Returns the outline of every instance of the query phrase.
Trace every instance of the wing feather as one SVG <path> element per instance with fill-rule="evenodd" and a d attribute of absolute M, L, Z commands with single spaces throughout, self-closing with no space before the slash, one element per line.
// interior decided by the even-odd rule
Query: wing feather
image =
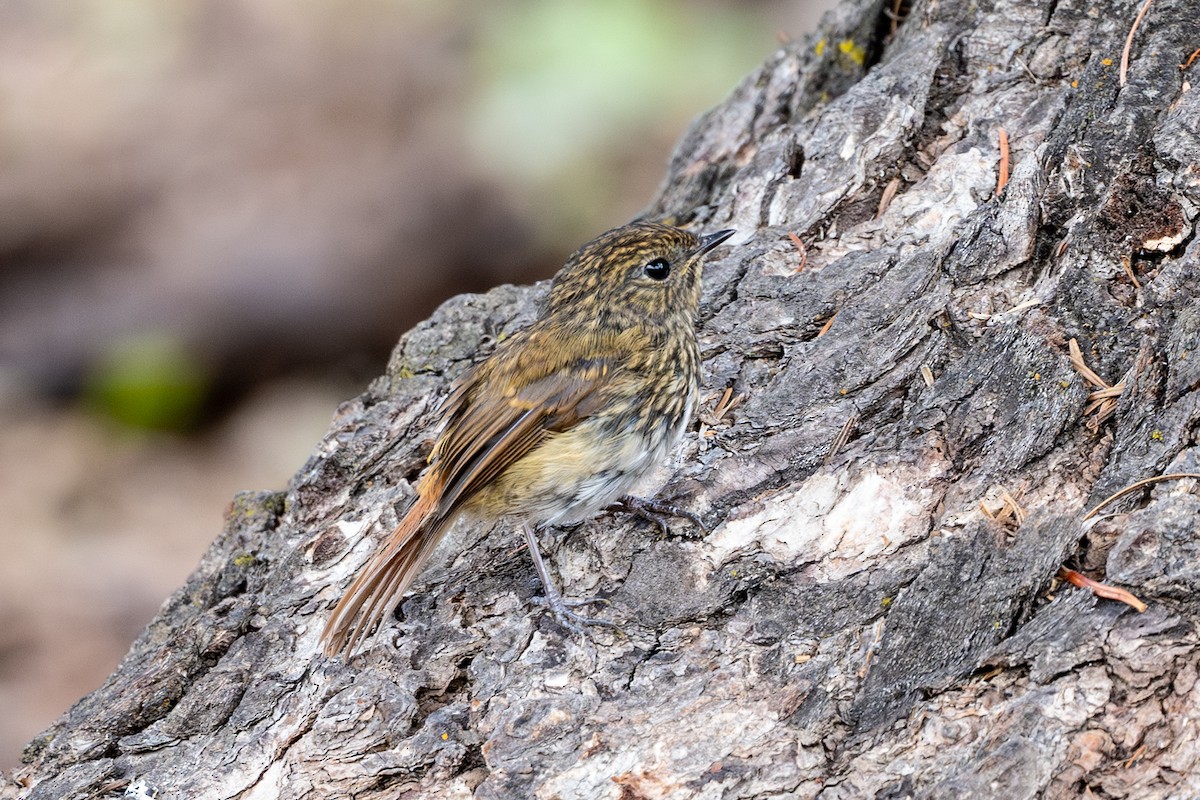
<path fill-rule="evenodd" d="M 531 331 L 526 342 L 520 343 L 515 338 L 505 344 L 521 348 L 524 359 L 505 359 L 500 352 L 479 365 L 455 388 L 447 405 L 447 425 L 431 456 L 431 467 L 445 478 L 439 510 L 447 515 L 549 436 L 572 428 L 602 407 L 605 391 L 619 368 L 622 341 L 614 337 L 591 337 L 575 334 L 582 346 L 570 353 L 553 343 L 563 335 L 548 331 Z"/>

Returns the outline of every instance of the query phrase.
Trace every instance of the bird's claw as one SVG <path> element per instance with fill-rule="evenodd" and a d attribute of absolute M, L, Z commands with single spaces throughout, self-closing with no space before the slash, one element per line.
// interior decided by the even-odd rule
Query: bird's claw
<path fill-rule="evenodd" d="M 558 595 L 550 596 L 543 595 L 538 597 L 531 598 L 530 602 L 546 609 L 552 614 L 560 625 L 582 636 L 586 636 L 586 632 L 583 626 L 598 627 L 604 627 L 620 630 L 620 626 L 613 622 L 601 619 L 583 616 L 571 610 L 570 608 L 596 604 L 610 605 L 609 601 L 603 598 L 565 599 Z"/>
<path fill-rule="evenodd" d="M 671 531 L 667 521 L 670 517 L 681 518 L 689 520 L 699 528 L 704 531 L 703 523 L 699 516 L 694 513 L 666 501 L 650 498 L 644 498 L 631 495 L 625 495 L 616 503 L 617 507 L 642 518 L 657 526 L 664 536 L 669 536 Z"/>

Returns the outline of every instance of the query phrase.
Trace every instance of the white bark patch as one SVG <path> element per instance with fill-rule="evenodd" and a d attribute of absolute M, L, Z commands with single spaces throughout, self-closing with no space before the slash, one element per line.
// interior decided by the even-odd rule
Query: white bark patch
<path fill-rule="evenodd" d="M 284 782 L 284 773 L 285 761 L 276 761 L 270 765 L 260 778 L 242 797 L 246 800 L 272 800 L 281 796 Z"/>
<path fill-rule="evenodd" d="M 986 197 L 994 183 L 995 159 L 984 155 L 979 148 L 971 147 L 964 152 L 943 154 L 931 168 L 925 177 L 908 191 L 896 197 L 889 207 L 883 219 L 885 231 L 903 232 L 904 238 L 917 242 L 927 240 L 935 242 L 959 234 L 958 223 L 972 213 L 979 204 L 977 197 Z"/>
<path fill-rule="evenodd" d="M 723 783 L 717 775 L 724 759 L 742 760 L 766 748 L 778 725 L 777 716 L 763 701 L 747 702 L 744 698 L 700 696 L 671 712 L 657 715 L 631 714 L 627 724 L 609 727 L 607 734 L 598 734 L 576 765 L 542 785 L 537 797 L 580 797 L 617 800 L 629 796 L 670 800 L 701 797 L 721 798 Z M 664 728 L 673 731 L 669 738 L 658 734 Z M 739 691 L 747 688 L 739 682 Z"/>
<path fill-rule="evenodd" d="M 871 466 L 856 474 L 821 472 L 801 483 L 755 502 L 742 516 L 736 509 L 726 523 L 705 540 L 705 559 L 712 571 L 740 556 L 760 552 L 785 565 L 813 561 L 824 579 L 838 579 L 859 571 L 876 559 L 927 535 L 933 510 L 943 493 L 935 484 L 943 473 L 944 465 L 939 462 L 933 465 Z"/>

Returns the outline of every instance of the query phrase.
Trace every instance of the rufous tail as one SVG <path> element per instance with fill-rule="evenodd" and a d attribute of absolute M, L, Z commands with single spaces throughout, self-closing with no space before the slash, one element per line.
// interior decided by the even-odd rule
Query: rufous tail
<path fill-rule="evenodd" d="M 421 491 L 430 487 L 419 487 L 417 500 L 379 550 L 362 569 L 334 609 L 324 628 L 321 639 L 325 655 L 333 656 L 345 649 L 352 654 L 394 608 L 438 543 L 450 520 L 436 511 L 438 491 Z"/>

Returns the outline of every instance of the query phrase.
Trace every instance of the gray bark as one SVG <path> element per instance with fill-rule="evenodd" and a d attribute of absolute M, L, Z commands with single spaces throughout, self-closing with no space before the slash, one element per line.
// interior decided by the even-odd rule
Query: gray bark
<path fill-rule="evenodd" d="M 847 0 L 812 37 L 786 45 L 687 133 L 650 213 L 743 232 L 744 242 L 709 264 L 700 323 L 709 409 L 726 386 L 746 400 L 690 437 L 663 491 L 703 516 L 706 532 L 680 522 L 672 536 L 618 513 L 542 539 L 568 596 L 607 596 L 623 631 L 575 637 L 528 602 L 540 592 L 518 530 L 459 527 L 446 541 L 376 648 L 347 664 L 315 655 L 322 621 L 353 573 L 405 509 L 447 384 L 496 340 L 533 319 L 544 285 L 455 298 L 401 340 L 385 376 L 340 409 L 329 432 L 285 492 L 238 496 L 219 539 L 109 680 L 34 741 L 0 797 L 115 796 L 136 780 L 167 798 L 460 797 L 618 798 L 1187 797 L 1198 795 L 1200 504 L 1191 481 L 1160 482 L 1106 508 L 1099 524 L 1084 523 L 1083 511 L 1116 490 L 1147 475 L 1199 471 L 1200 392 L 1199 94 L 1180 65 L 1200 42 L 1200 16 L 1170 0 L 1152 5 L 1133 43 L 1127 86 L 1117 85 L 1121 48 L 1140 1 L 920 0 L 892 36 L 880 1 Z M 1067 361 L 1072 337 L 1095 373 L 1125 387 L 1108 419 L 1085 414 L 1090 387 Z M 1061 564 L 1127 587 L 1150 605 L 1144 613 L 1053 581 Z M 995 198 L 1001 127 L 1012 145 L 1012 179 Z M 990 520 L 1005 491 L 1025 510 L 1020 524 Z M 789 239 L 792 231 L 808 246 L 806 265 Z"/>

